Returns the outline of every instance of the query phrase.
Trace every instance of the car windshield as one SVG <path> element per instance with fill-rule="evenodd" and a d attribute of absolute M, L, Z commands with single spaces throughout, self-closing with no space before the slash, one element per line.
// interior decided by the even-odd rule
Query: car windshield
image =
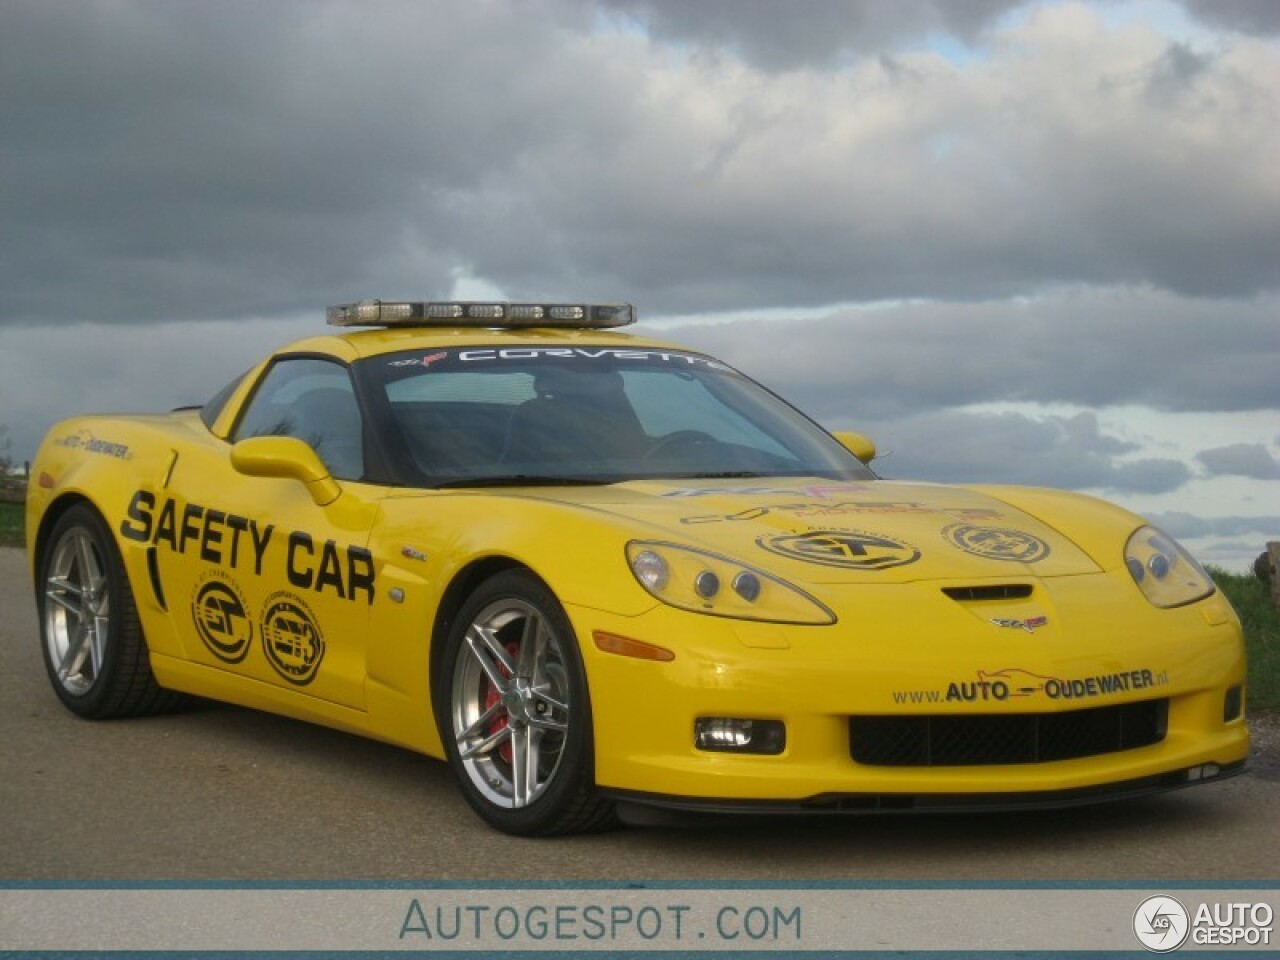
<path fill-rule="evenodd" d="M 700 354 L 654 348 L 524 346 L 457 348 L 396 353 L 358 362 L 356 372 L 391 454 L 407 484 L 432 487 L 519 484 L 614 483 L 632 479 L 811 476 L 839 479 L 870 479 L 871 472 L 822 429 L 774 395 L 722 363 Z"/>

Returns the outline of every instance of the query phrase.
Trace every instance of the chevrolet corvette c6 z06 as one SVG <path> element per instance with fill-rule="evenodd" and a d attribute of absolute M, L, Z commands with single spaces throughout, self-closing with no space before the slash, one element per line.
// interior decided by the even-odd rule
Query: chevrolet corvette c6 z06
<path fill-rule="evenodd" d="M 35 459 L 27 508 L 29 552 L 48 676 L 61 702 L 82 717 L 108 718 L 169 709 L 186 693 L 245 705 L 381 739 L 449 762 L 470 805 L 498 830 L 530 835 L 590 830 L 656 809 L 820 813 L 1035 807 L 1097 801 L 1224 779 L 1246 767 L 1245 662 L 1239 621 L 1204 572 L 1177 543 L 1133 514 L 1093 498 L 1045 489 L 890 482 L 871 472 L 874 445 L 860 434 L 832 434 L 716 358 L 617 330 L 633 318 L 628 305 L 361 301 L 329 310 L 336 331 L 281 348 L 201 407 L 152 416 L 84 416 L 54 426 Z"/>

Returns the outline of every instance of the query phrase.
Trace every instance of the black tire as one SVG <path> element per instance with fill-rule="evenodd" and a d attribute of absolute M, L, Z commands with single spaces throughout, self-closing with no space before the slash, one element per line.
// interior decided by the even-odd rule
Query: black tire
<path fill-rule="evenodd" d="M 159 687 L 151 671 L 149 654 L 119 550 L 101 516 L 88 504 L 77 504 L 66 511 L 55 523 L 43 545 L 37 590 L 43 659 L 54 691 L 69 710 L 84 718 L 98 720 L 170 711 L 185 701 L 183 695 Z"/>
<path fill-rule="evenodd" d="M 599 795 L 594 780 L 593 731 L 589 695 L 578 645 L 564 610 L 546 585 L 525 570 L 508 570 L 480 584 L 453 619 L 434 689 L 436 719 L 453 771 L 468 802 L 487 823 L 510 835 L 539 836 L 596 831 L 615 825 L 612 803 Z"/>

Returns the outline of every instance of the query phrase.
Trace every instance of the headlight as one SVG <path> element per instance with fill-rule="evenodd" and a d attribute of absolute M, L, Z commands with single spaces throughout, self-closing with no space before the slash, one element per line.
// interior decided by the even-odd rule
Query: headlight
<path fill-rule="evenodd" d="M 1212 594 L 1215 588 L 1211 579 L 1201 566 L 1173 539 L 1154 527 L 1146 526 L 1135 532 L 1128 540 L 1125 550 L 1126 565 L 1132 577 L 1149 601 L 1158 607 L 1169 608 L 1194 602 Z"/>
<path fill-rule="evenodd" d="M 836 621 L 834 614 L 817 600 L 797 587 L 755 568 L 712 553 L 662 542 L 633 541 L 625 548 L 630 568 L 642 587 L 660 601 L 679 608 L 705 614 L 741 619 L 792 624 L 830 624 Z"/>

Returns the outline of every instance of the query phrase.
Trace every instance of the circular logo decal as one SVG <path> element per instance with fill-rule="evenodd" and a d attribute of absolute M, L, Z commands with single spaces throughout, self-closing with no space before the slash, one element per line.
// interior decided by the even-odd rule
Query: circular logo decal
<path fill-rule="evenodd" d="M 253 626 L 241 596 L 230 582 L 216 578 L 210 578 L 198 586 L 192 604 L 193 619 L 200 637 L 213 655 L 226 663 L 237 663 L 243 660 L 249 651 L 253 634 Z"/>
<path fill-rule="evenodd" d="M 324 654 L 324 646 L 321 634 L 313 616 L 301 599 L 291 594 L 283 593 L 268 598 L 261 626 L 263 648 L 269 662 L 286 681 L 299 685 L 306 685 L 314 679 Z"/>
<path fill-rule="evenodd" d="M 1014 529 L 978 526 L 967 524 L 954 524 L 943 529 L 943 535 L 954 545 L 964 551 L 987 559 L 1031 563 L 1044 559 L 1050 552 L 1049 545 L 1033 535 Z"/>
<path fill-rule="evenodd" d="M 1160 953 L 1172 952 L 1186 941 L 1190 926 L 1190 917 L 1184 906 L 1176 898 L 1160 895 L 1147 898 L 1141 903 L 1134 914 L 1133 923 L 1134 932 L 1141 944 L 1150 951 Z"/>
<path fill-rule="evenodd" d="M 806 562 L 852 569 L 879 570 L 913 563 L 921 557 L 920 551 L 912 546 L 883 536 L 849 531 L 813 530 L 802 533 L 770 536 L 757 538 L 758 545 L 769 551 Z"/>

